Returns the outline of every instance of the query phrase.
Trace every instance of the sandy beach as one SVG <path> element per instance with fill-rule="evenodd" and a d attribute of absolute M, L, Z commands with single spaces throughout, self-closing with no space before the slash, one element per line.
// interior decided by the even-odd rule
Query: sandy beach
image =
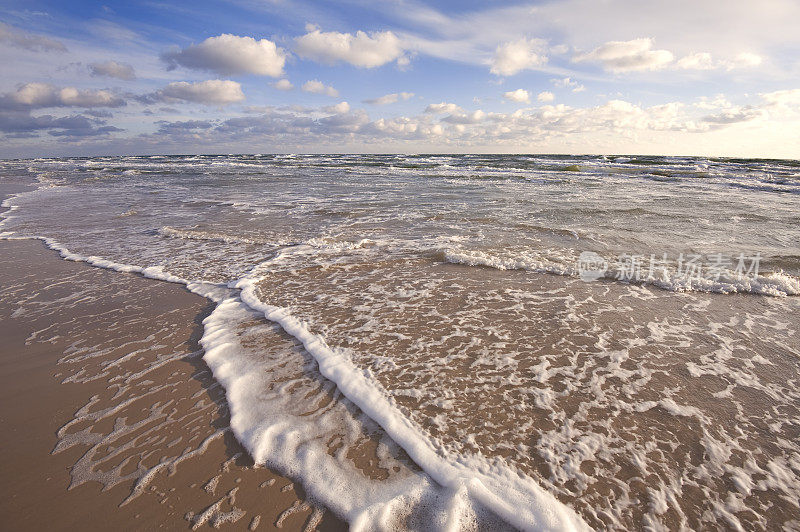
<path fill-rule="evenodd" d="M 582 156 L 307 156 L 238 155 L 125 157 L 5 161 L 0 193 L 10 194 L 0 229 L 0 298 L 3 449 L 1 508 L 10 528 L 195 529 L 203 527 L 386 530 L 794 529 L 798 523 L 798 304 L 796 195 L 773 191 L 771 177 L 740 176 L 740 167 L 784 175 L 797 171 L 791 162 L 739 162 L 661 157 L 637 160 Z M 705 237 L 690 253 L 683 238 L 701 224 Z M 652 198 L 653 175 L 673 174 Z M 738 231 L 734 242 L 729 228 L 715 223 L 728 218 Z"/>
<path fill-rule="evenodd" d="M 0 337 L 0 419 L 2 423 L 0 510 L 7 530 L 200 528 L 205 526 L 258 529 L 273 528 L 335 530 L 345 526 L 332 515 L 306 501 L 302 490 L 289 480 L 263 467 L 253 467 L 251 459 L 230 432 L 224 390 L 212 379 L 197 342 L 202 332 L 201 320 L 211 311 L 209 302 L 175 285 L 65 261 L 36 240 L 0 241 Z"/>

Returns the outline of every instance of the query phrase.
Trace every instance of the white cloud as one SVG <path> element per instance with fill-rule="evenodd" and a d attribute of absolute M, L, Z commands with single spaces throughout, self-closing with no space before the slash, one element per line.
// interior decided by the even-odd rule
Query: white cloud
<path fill-rule="evenodd" d="M 445 133 L 444 127 L 440 124 L 431 124 L 429 117 L 408 117 L 402 116 L 389 119 L 382 118 L 365 125 L 360 132 L 364 134 L 372 135 L 377 138 L 387 139 L 411 139 L 428 141 Z"/>
<path fill-rule="evenodd" d="M 768 104 L 782 106 L 800 106 L 800 89 L 789 89 L 785 90 L 781 90 L 763 94 L 760 95 Z"/>
<path fill-rule="evenodd" d="M 718 67 L 712 58 L 711 54 L 706 52 L 701 52 L 699 53 L 693 53 L 684 57 L 677 61 L 676 67 L 680 69 L 703 70 L 710 70 Z"/>
<path fill-rule="evenodd" d="M 320 118 L 317 123 L 321 125 L 321 130 L 333 133 L 353 133 L 357 132 L 369 122 L 369 118 L 363 110 L 356 110 L 358 111 L 341 113 L 326 117 Z"/>
<path fill-rule="evenodd" d="M 795 70 L 796 54 L 792 52 L 800 43 L 800 38 L 795 21 L 800 19 L 800 2 L 789 0 L 770 0 L 753 8 L 752 0 L 715 0 L 699 3 L 695 0 L 674 0 L 670 2 L 649 2 L 638 0 L 564 0 L 506 5 L 485 2 L 486 7 L 461 10 L 457 13 L 435 9 L 420 0 L 406 0 L 381 4 L 381 9 L 390 11 L 414 31 L 396 32 L 410 50 L 436 57 L 472 64 L 490 64 L 498 43 L 513 41 L 523 36 L 541 36 L 557 40 L 558 45 L 547 47 L 547 55 L 556 55 L 567 47 L 572 50 L 589 51 L 606 42 L 624 40 L 639 36 L 653 37 L 659 50 L 670 51 L 676 59 L 698 52 L 708 52 L 715 58 L 728 57 L 731 51 L 750 51 L 765 56 L 762 51 L 770 50 L 769 67 L 775 67 L 770 77 L 790 79 Z M 581 79 L 587 80 L 598 77 L 581 74 Z M 577 74 L 562 70 L 561 76 Z"/>
<path fill-rule="evenodd" d="M 506 76 L 515 74 L 522 70 L 535 68 L 543 65 L 547 62 L 547 58 L 544 54 L 545 42 L 539 39 L 533 39 L 523 38 L 516 41 L 508 42 L 497 47 L 494 57 L 491 62 L 491 66 L 490 71 L 495 74 Z"/>
<path fill-rule="evenodd" d="M 346 113 L 350 111 L 350 106 L 347 101 L 343 101 L 339 103 L 331 106 L 327 106 L 323 108 L 324 112 L 336 114 L 341 114 Z"/>
<path fill-rule="evenodd" d="M 194 83 L 184 82 L 174 82 L 169 84 L 157 93 L 162 100 L 180 100 L 208 105 L 224 105 L 244 101 L 245 97 L 238 82 L 227 80 L 208 80 Z"/>
<path fill-rule="evenodd" d="M 735 57 L 733 61 L 729 62 L 728 67 L 729 69 L 738 68 L 742 68 L 759 66 L 764 60 L 758 55 L 753 53 L 745 52 L 739 54 Z"/>
<path fill-rule="evenodd" d="M 420 140 L 424 142 L 457 140 L 467 146 L 509 146 L 529 145 L 553 138 L 607 139 L 609 135 L 617 141 L 646 132 L 654 132 L 695 134 L 718 131 L 756 120 L 765 113 L 753 106 L 735 107 L 704 116 L 690 114 L 693 108 L 680 102 L 644 107 L 621 100 L 611 100 L 601 105 L 587 108 L 575 108 L 564 105 L 546 105 L 533 109 L 521 109 L 511 113 L 488 113 L 481 110 L 455 112 L 440 118 L 430 114 L 384 118 L 370 121 L 362 111 L 353 112 L 343 103 L 318 109 L 266 108 L 264 116 L 235 118 L 225 121 L 219 129 L 239 136 L 245 130 L 252 134 L 280 137 L 282 143 L 293 135 L 306 142 L 329 142 L 343 139 L 340 135 L 356 135 L 370 143 L 385 141 Z M 315 111 L 329 112 L 332 116 L 314 118 Z"/>
<path fill-rule="evenodd" d="M 76 107 L 119 107 L 125 105 L 125 101 L 108 90 L 79 89 L 72 87 L 59 88 L 49 84 L 35 82 L 22 85 L 16 91 L 0 96 L 0 108 L 21 108 Z"/>
<path fill-rule="evenodd" d="M 229 134 L 241 139 L 241 134 L 256 135 L 258 139 L 278 139 L 282 142 L 310 142 L 334 146 L 345 138 L 356 138 L 369 144 L 402 141 L 443 142 L 457 141 L 465 146 L 487 147 L 538 146 L 549 139 L 567 139 L 567 146 L 579 139 L 584 142 L 605 142 L 609 139 L 619 142 L 656 132 L 664 134 L 658 139 L 673 138 L 677 135 L 691 135 L 688 146 L 706 137 L 697 133 L 714 133 L 747 123 L 752 124 L 766 113 L 756 105 L 718 109 L 714 114 L 698 115 L 696 107 L 677 102 L 645 107 L 621 100 L 611 100 L 601 105 L 585 108 L 575 108 L 564 105 L 546 105 L 536 108 L 516 110 L 512 113 L 493 113 L 480 110 L 468 111 L 459 110 L 440 118 L 430 113 L 416 116 L 401 116 L 370 121 L 363 111 L 352 111 L 343 103 L 318 109 L 300 108 L 264 108 L 262 116 L 229 118 L 216 129 L 219 134 Z M 800 92 L 788 96 L 778 95 L 778 99 L 800 100 Z M 179 131 L 186 128 L 179 122 L 174 129 Z M 320 111 L 331 116 L 317 117 Z M 208 142 L 213 142 L 220 137 L 210 137 Z"/>
<path fill-rule="evenodd" d="M 0 41 L 6 42 L 15 47 L 33 51 L 46 51 L 67 52 L 67 48 L 60 42 L 41 35 L 32 34 L 23 32 L 7 24 L 0 22 Z"/>
<path fill-rule="evenodd" d="M 402 99 L 404 101 L 409 99 L 413 97 L 415 93 L 407 92 L 402 92 L 400 93 L 394 93 L 385 95 L 377 98 L 364 100 L 364 104 L 365 103 L 376 105 L 385 105 L 395 103 Z"/>
<path fill-rule="evenodd" d="M 471 113 L 458 113 L 449 115 L 441 119 L 444 122 L 461 125 L 465 125 L 476 124 L 484 120 L 488 115 L 483 111 L 479 109 Z"/>
<path fill-rule="evenodd" d="M 799 43 L 796 20 L 800 19 L 800 3 L 790 0 L 772 0 L 762 3 L 754 10 L 752 0 L 715 0 L 699 3 L 695 0 L 674 0 L 670 2 L 644 2 L 640 0 L 563 0 L 548 2 L 522 2 L 511 6 L 487 3 L 487 9 L 463 10 L 456 14 L 435 10 L 419 1 L 406 0 L 392 4 L 395 14 L 411 22 L 424 36 L 402 35 L 403 39 L 420 41 L 418 48 L 425 53 L 467 61 L 472 55 L 474 63 L 484 59 L 483 53 L 497 44 L 524 35 L 557 35 L 560 42 L 586 51 L 604 42 L 630 38 L 630 31 L 655 38 L 660 46 L 682 56 L 694 51 L 706 51 L 721 57 L 732 50 L 743 49 L 759 50 L 776 49 Z M 564 49 L 557 45 L 548 50 L 552 55 Z"/>
<path fill-rule="evenodd" d="M 544 92 L 540 92 L 537 96 L 537 100 L 540 102 L 552 102 L 555 98 L 554 94 L 552 92 L 546 91 L 542 91 Z"/>
<path fill-rule="evenodd" d="M 374 68 L 396 60 L 401 67 L 406 64 L 403 45 L 398 37 L 390 31 L 382 32 L 376 32 L 369 34 L 359 30 L 356 34 L 333 32 L 322 32 L 318 29 L 314 29 L 308 33 L 295 39 L 296 45 L 295 50 L 299 56 L 326 64 L 334 64 L 338 62 L 345 62 L 361 68 Z"/>
<path fill-rule="evenodd" d="M 739 54 L 732 59 L 724 60 L 715 60 L 709 52 L 702 52 L 700 53 L 693 53 L 682 58 L 676 62 L 675 66 L 680 69 L 703 70 L 710 70 L 723 68 L 728 70 L 732 70 L 740 68 L 749 68 L 759 66 L 764 60 L 758 55 L 753 53 L 745 52 Z"/>
<path fill-rule="evenodd" d="M 157 121 L 158 132 L 119 140 L 120 150 L 125 152 L 204 147 L 230 151 L 259 150 L 270 147 L 296 151 L 312 146 L 317 150 L 369 150 L 377 147 L 391 151 L 443 151 L 456 146 L 465 151 L 539 152 L 662 153 L 711 153 L 736 156 L 771 155 L 797 158 L 797 148 L 784 142 L 800 130 L 800 120 L 786 121 L 786 116 L 800 117 L 800 89 L 763 94 L 749 105 L 732 105 L 721 95 L 703 103 L 704 107 L 676 102 L 647 107 L 620 100 L 612 100 L 597 106 L 581 108 L 548 104 L 507 113 L 457 110 L 451 114 L 439 115 L 431 113 L 370 120 L 362 110 L 352 110 L 343 103 L 320 108 L 293 106 L 244 109 L 247 114 L 228 118 L 169 122 Z M 0 113 L 0 131 L 7 133 L 6 146 L 22 146 L 23 139 L 42 132 L 61 137 L 109 139 L 118 129 L 82 116 L 60 117 L 32 116 L 26 110 Z M 742 147 L 758 141 L 757 150 L 742 154 Z M 777 153 L 763 151 L 768 146 L 778 147 Z M 75 154 L 79 146 L 72 144 L 70 153 Z"/>
<path fill-rule="evenodd" d="M 338 91 L 333 87 L 324 85 L 323 83 L 317 80 L 310 80 L 302 85 L 302 90 L 306 92 L 318 94 L 324 94 L 333 97 L 335 97 L 339 95 Z"/>
<path fill-rule="evenodd" d="M 708 115 L 701 118 L 701 122 L 708 125 L 712 129 L 727 125 L 750 121 L 763 116 L 764 110 L 748 106 L 723 110 L 719 113 L 712 115 Z"/>
<path fill-rule="evenodd" d="M 558 55 L 562 55 L 567 54 L 570 50 L 570 46 L 569 46 L 565 44 L 558 44 L 560 45 L 551 46 L 549 50 L 551 54 Z"/>
<path fill-rule="evenodd" d="M 561 79 L 552 79 L 551 81 L 556 87 L 561 88 L 569 88 L 572 92 L 577 93 L 582 92 L 586 90 L 585 86 L 574 80 L 573 81 L 570 77 L 566 77 Z"/>
<path fill-rule="evenodd" d="M 521 89 L 517 89 L 517 90 L 505 92 L 504 94 L 504 98 L 515 102 L 524 103 L 530 103 L 530 95 L 527 90 Z"/>
<path fill-rule="evenodd" d="M 271 84 L 273 87 L 279 90 L 286 91 L 292 90 L 295 86 L 287 79 L 281 79 Z"/>
<path fill-rule="evenodd" d="M 588 53 L 578 54 L 572 60 L 576 62 L 589 61 L 601 63 L 605 69 L 615 72 L 657 70 L 665 67 L 672 62 L 674 57 L 672 53 L 666 50 L 652 50 L 654 42 L 652 38 L 640 38 L 627 41 L 610 41 Z"/>
<path fill-rule="evenodd" d="M 178 49 L 167 51 L 161 56 L 169 64 L 171 69 L 180 65 L 187 68 L 210 71 L 223 75 L 253 74 L 277 77 L 282 75 L 286 59 L 286 52 L 267 39 L 256 40 L 251 37 L 244 37 L 228 34 L 224 34 L 209 38 L 199 44 L 190 46 L 182 50 Z"/>
<path fill-rule="evenodd" d="M 706 110 L 712 110 L 728 108 L 733 106 L 723 94 L 719 94 L 713 97 L 701 97 L 697 102 L 693 104 L 696 108 Z"/>
<path fill-rule="evenodd" d="M 399 100 L 398 94 L 394 93 L 393 94 L 389 94 L 376 98 L 364 100 L 364 103 L 375 105 L 385 105 L 395 103 Z"/>
<path fill-rule="evenodd" d="M 434 114 L 453 113 L 458 112 L 462 110 L 458 105 L 452 103 L 442 102 L 435 104 L 431 104 L 426 107 L 425 112 L 430 114 Z"/>
<path fill-rule="evenodd" d="M 105 76 L 130 81 L 136 78 L 134 70 L 132 66 L 126 63 L 119 63 L 115 61 L 107 61 L 105 62 L 93 63 L 89 65 L 89 70 L 93 76 Z"/>

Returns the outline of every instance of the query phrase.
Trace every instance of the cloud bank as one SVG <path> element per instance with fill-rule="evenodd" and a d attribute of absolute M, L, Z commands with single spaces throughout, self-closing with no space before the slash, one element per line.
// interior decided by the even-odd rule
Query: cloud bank
<path fill-rule="evenodd" d="M 59 88 L 50 84 L 36 82 L 24 84 L 16 89 L 18 90 L 0 96 L 0 109 L 32 109 L 62 107 L 81 107 L 85 108 L 100 107 L 120 107 L 126 104 L 125 100 L 108 90 L 78 89 L 74 87 Z"/>

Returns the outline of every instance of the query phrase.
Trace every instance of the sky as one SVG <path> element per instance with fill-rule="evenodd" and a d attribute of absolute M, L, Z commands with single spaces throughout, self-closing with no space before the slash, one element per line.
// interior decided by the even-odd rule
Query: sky
<path fill-rule="evenodd" d="M 3 0 L 0 11 L 0 157 L 223 153 L 540 153 L 693 155 L 800 159 L 800 3 L 796 0 L 551 0 L 526 2 L 386 0 L 307 1 L 267 0 L 123 1 L 119 2 Z"/>

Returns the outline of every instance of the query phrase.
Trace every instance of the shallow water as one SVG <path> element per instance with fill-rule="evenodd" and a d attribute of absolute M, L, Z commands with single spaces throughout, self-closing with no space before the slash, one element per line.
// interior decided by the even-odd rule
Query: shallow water
<path fill-rule="evenodd" d="M 357 526 L 497 526 L 498 519 L 516 527 L 726 527 L 754 529 L 800 526 L 800 338 L 797 333 L 800 314 L 800 166 L 797 162 L 677 158 L 522 156 L 352 156 L 196 156 L 26 160 L 0 162 L 3 179 L 30 177 L 40 188 L 7 201 L 13 210 L 0 229 L 10 235 L 46 238 L 50 246 L 104 267 L 143 269 L 151 276 L 181 282 L 221 303 L 207 322 L 206 360 L 227 391 L 234 431 L 257 461 L 281 468 L 306 484 L 309 493 Z M 363 424 L 377 423 L 383 447 L 375 471 L 358 462 Z M 596 282 L 586 282 L 580 256 L 587 251 L 608 265 Z M 285 374 L 288 360 L 315 360 L 314 377 Z M 255 310 L 280 327 L 247 326 Z M 306 386 L 338 389 L 329 403 Z"/>

